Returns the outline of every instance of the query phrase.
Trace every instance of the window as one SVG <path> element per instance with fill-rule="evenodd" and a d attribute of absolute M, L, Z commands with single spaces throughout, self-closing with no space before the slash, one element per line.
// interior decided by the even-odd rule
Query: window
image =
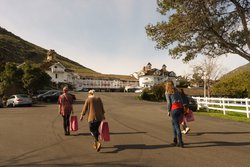
<path fill-rule="evenodd" d="M 55 76 L 56 80 L 58 77 L 58 75 L 56 73 Z"/>

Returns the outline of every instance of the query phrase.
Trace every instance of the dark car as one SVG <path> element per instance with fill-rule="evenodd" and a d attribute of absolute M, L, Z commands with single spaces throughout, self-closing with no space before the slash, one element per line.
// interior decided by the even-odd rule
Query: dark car
<path fill-rule="evenodd" d="M 44 99 L 48 96 L 50 96 L 58 92 L 61 92 L 58 90 L 50 90 L 48 91 L 44 92 L 46 93 L 42 93 L 36 96 L 36 99 L 39 101 L 44 101 Z"/>
<path fill-rule="evenodd" d="M 4 107 L 2 98 L 0 98 L 0 108 Z"/>
<path fill-rule="evenodd" d="M 48 102 L 57 102 L 59 97 L 63 92 L 59 91 L 57 92 L 56 92 L 53 94 L 48 95 L 44 97 L 43 96 L 43 101 Z M 77 100 L 76 99 L 75 95 L 68 93 L 72 96 L 73 100 Z"/>
<path fill-rule="evenodd" d="M 188 95 L 189 105 L 189 109 L 191 109 L 193 111 L 197 111 L 198 106 L 197 105 L 197 101 L 191 97 L 189 96 Z"/>

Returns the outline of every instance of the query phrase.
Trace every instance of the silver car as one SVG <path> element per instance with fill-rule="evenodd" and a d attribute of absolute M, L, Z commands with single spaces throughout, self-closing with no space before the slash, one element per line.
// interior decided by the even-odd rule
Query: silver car
<path fill-rule="evenodd" d="M 8 98 L 6 105 L 8 107 L 23 106 L 32 106 L 32 100 L 28 95 L 24 94 L 18 94 L 10 96 L 10 98 Z"/>

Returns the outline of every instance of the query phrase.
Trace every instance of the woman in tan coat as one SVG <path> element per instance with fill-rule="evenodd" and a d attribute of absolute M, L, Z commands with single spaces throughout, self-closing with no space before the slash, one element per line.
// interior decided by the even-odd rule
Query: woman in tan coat
<path fill-rule="evenodd" d="M 86 100 L 81 113 L 80 120 L 82 121 L 84 115 L 87 114 L 87 120 L 89 124 L 89 127 L 91 134 L 94 138 L 95 139 L 93 147 L 99 152 L 101 147 L 101 144 L 99 140 L 99 127 L 102 121 L 105 119 L 104 114 L 105 113 L 103 105 L 101 98 L 97 97 L 94 96 L 94 90 L 90 90 L 88 94 L 88 98 Z"/>

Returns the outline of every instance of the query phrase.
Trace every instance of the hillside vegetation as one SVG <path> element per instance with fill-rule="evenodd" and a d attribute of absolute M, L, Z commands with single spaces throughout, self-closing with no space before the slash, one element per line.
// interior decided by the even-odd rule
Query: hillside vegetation
<path fill-rule="evenodd" d="M 40 65 L 46 61 L 47 55 L 48 50 L 38 46 L 26 41 L 12 33 L 1 27 L 0 28 L 0 68 L 4 68 L 3 67 L 6 62 L 14 62 L 18 64 L 20 64 L 28 60 L 29 61 L 35 64 Z M 60 61 L 65 67 L 70 69 L 76 72 L 91 74 L 95 74 L 98 72 L 95 72 L 95 71 L 85 67 L 71 60 L 60 55 L 56 55 L 56 61 Z"/>
<path fill-rule="evenodd" d="M 250 98 L 250 63 L 247 64 L 242 66 L 228 73 L 222 77 L 221 78 L 217 83 L 212 86 L 212 95 L 219 96 L 230 97 L 243 98 L 247 97 Z"/>

